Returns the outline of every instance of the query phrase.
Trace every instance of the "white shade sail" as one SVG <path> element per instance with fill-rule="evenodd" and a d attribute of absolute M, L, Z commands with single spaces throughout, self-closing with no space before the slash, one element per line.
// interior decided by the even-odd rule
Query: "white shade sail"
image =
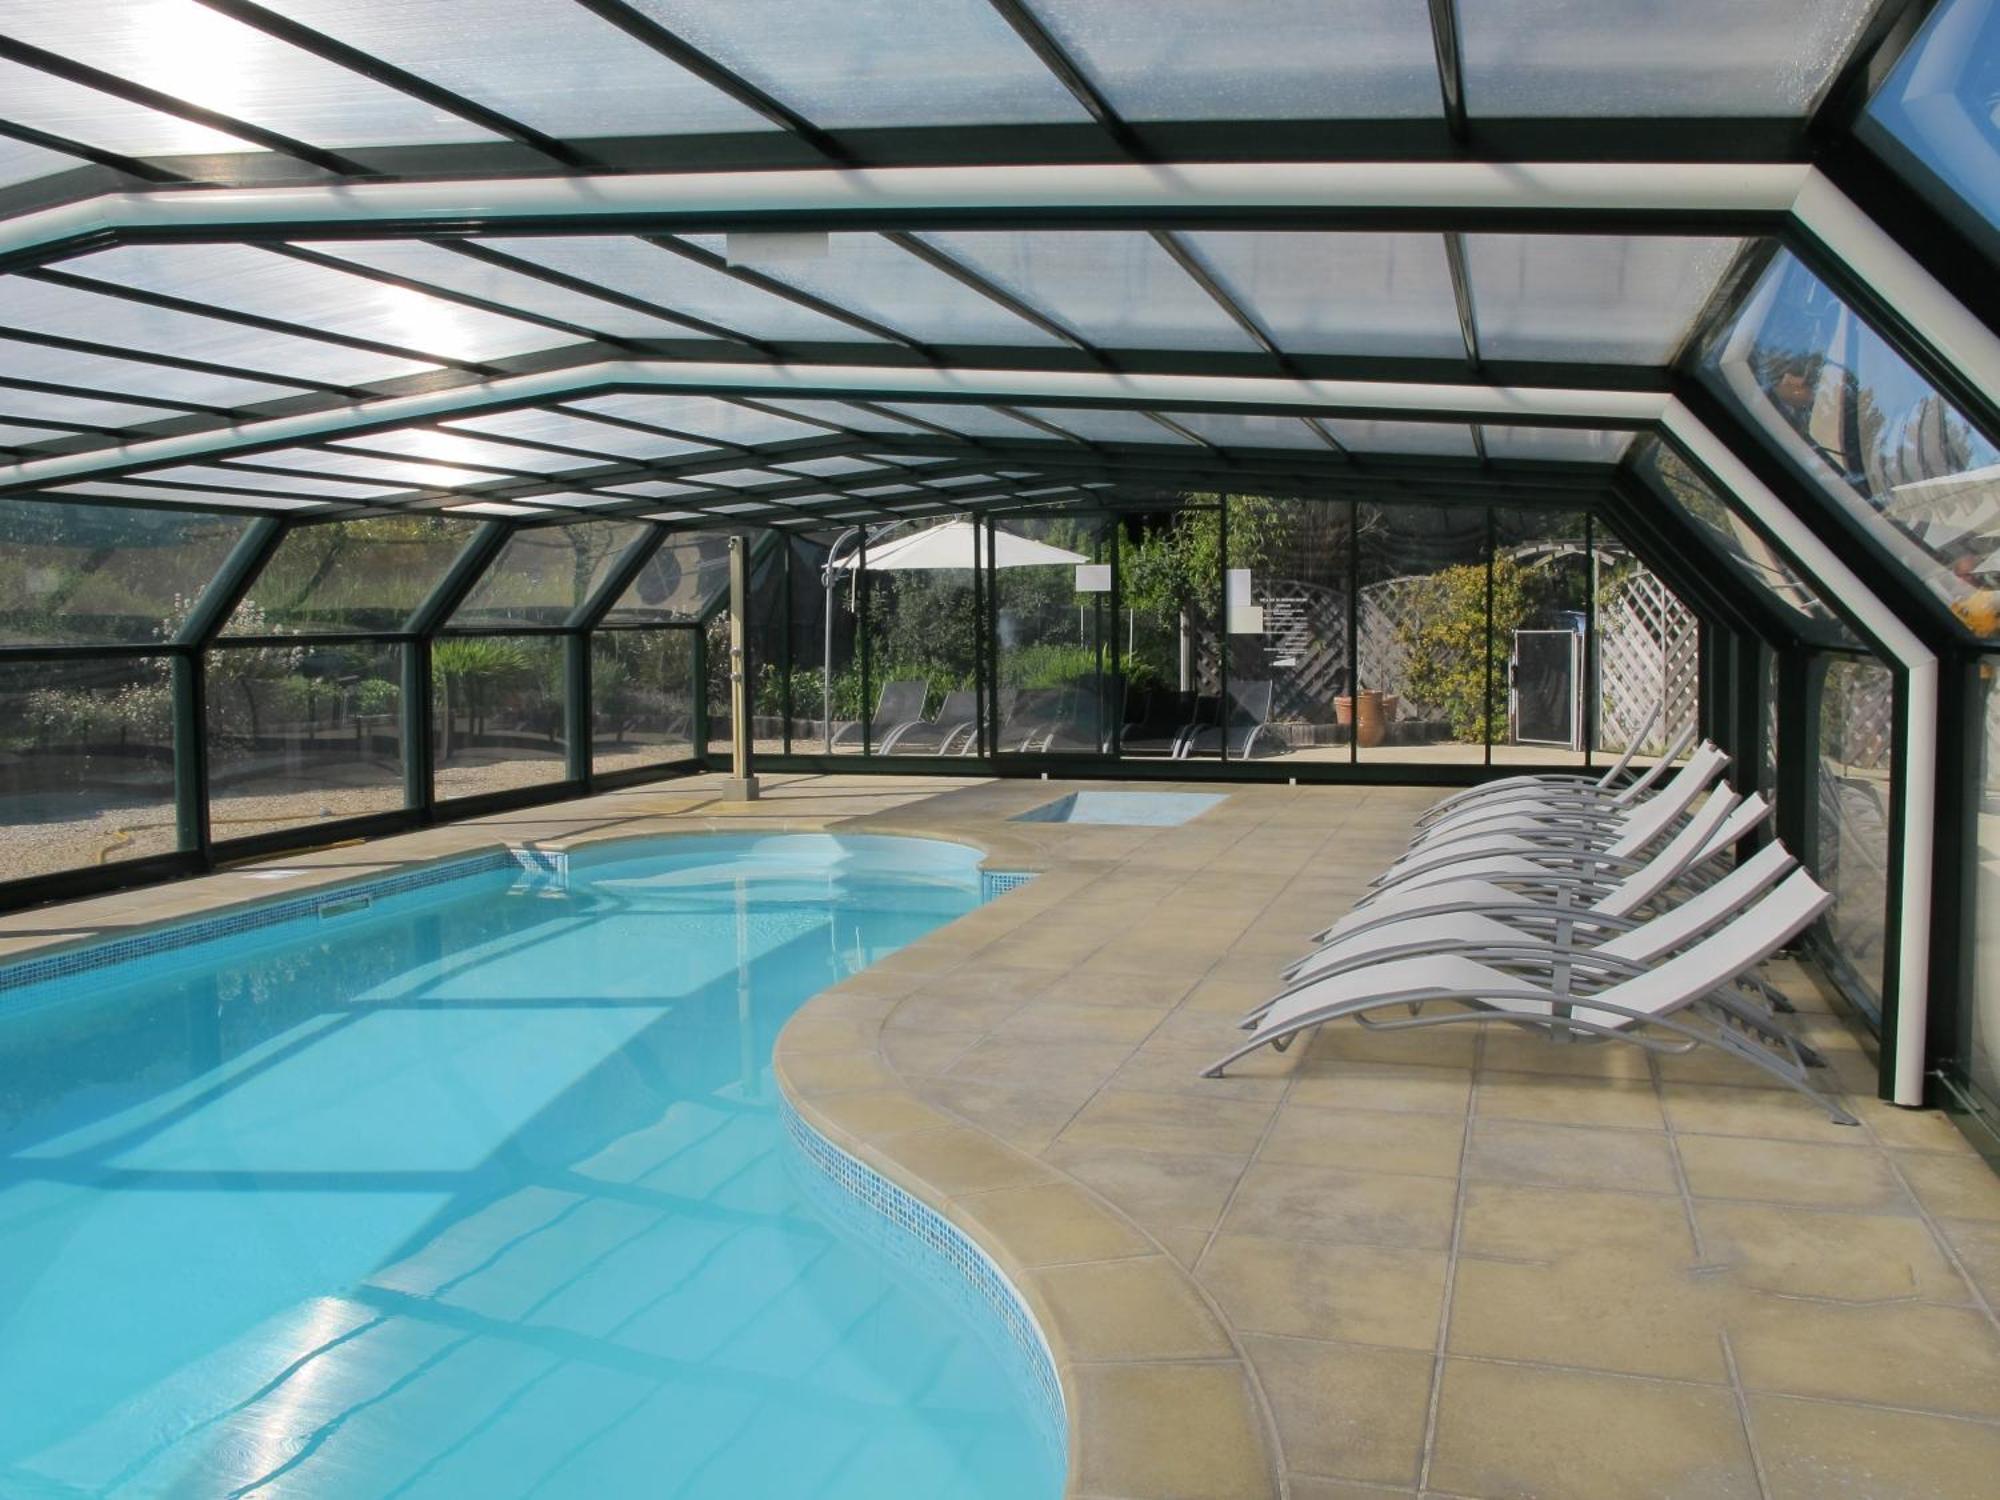
<path fill-rule="evenodd" d="M 971 522 L 959 520 L 903 535 L 867 551 L 866 571 L 974 569 L 984 550 L 977 542 L 977 529 Z M 996 527 L 993 533 L 993 564 L 1000 568 L 1082 564 L 1091 559 Z M 850 554 L 832 565 L 838 569 L 850 570 L 862 565 L 859 554 Z"/>

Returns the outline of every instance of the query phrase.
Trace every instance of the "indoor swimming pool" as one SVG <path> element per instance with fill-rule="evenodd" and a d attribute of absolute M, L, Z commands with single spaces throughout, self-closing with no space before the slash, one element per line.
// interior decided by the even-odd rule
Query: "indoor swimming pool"
<path fill-rule="evenodd" d="M 980 903 L 976 851 L 925 839 L 705 836 L 617 844 L 525 865 L 503 853 L 288 902 L 266 926 L 233 916 L 145 938 L 153 951 L 44 958 L 0 972 L 0 1487 L 5 1496 L 620 1497 L 951 1497 L 1030 1500 L 1062 1489 L 1061 1422 L 1030 1352 L 826 1178 L 791 1141 L 769 1062 L 777 1030 L 806 998 Z"/>

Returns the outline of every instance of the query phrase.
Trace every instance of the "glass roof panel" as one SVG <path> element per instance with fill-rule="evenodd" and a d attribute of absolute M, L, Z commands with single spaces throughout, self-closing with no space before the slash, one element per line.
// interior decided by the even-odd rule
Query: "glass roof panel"
<path fill-rule="evenodd" d="M 2000 450 L 1788 251 L 1781 252 L 1765 272 L 1733 328 L 1710 349 L 1703 376 L 1784 454 L 1871 533 L 1885 550 L 1940 598 L 1975 637 L 2000 641 Z"/>
<path fill-rule="evenodd" d="M 1369 420 L 1322 418 L 1323 425 L 1342 445 L 1353 451 L 1470 457 L 1476 456 L 1470 425 L 1461 423 Z"/>
<path fill-rule="evenodd" d="M 1033 308 L 1094 343 L 1112 347 L 1156 347 L 1251 351 L 1259 346 L 1148 233 L 1129 230 L 1000 230 L 927 234 L 919 236 Z"/>
<path fill-rule="evenodd" d="M 333 147 L 493 139 L 488 132 L 361 75 L 258 32 L 192 0 L 120 0 L 116 5 L 81 5 L 74 0 L 9 0 L 5 23 L 11 36 L 205 108 L 315 144 Z M 289 0 L 279 8 L 300 15 L 299 0 Z"/>
<path fill-rule="evenodd" d="M 667 538 L 611 608 L 603 623 L 638 624 L 700 621 L 728 589 L 728 533 L 681 532 Z"/>
<path fill-rule="evenodd" d="M 1045 432 L 989 406 L 938 402 L 886 402 L 879 404 L 886 410 L 897 411 L 968 436 L 1045 441 L 1058 441 Z"/>
<path fill-rule="evenodd" d="M 0 445 L 18 446 L 45 441 L 65 435 L 58 430 L 46 428 L 25 426 L 0 419 Z"/>
<path fill-rule="evenodd" d="M 1189 440 L 1140 412 L 1119 409 L 1067 408 L 1021 408 L 1026 413 L 1052 423 L 1088 440 L 1097 441 L 1166 444 L 1186 446 Z"/>
<path fill-rule="evenodd" d="M 1243 0 L 1221 5 L 1204 0 L 1037 0 L 1033 9 L 1056 40 L 1104 93 L 1117 112 L 1131 120 L 1422 117 L 1441 113 L 1435 57 L 1426 8 L 1409 0 L 1345 0 L 1333 11 L 1321 0 Z"/>
<path fill-rule="evenodd" d="M 0 135 L 0 185 L 11 185 L 29 181 L 84 165 L 82 159 Z"/>
<path fill-rule="evenodd" d="M 219 567 L 252 523 L 246 517 L 10 498 L 0 501 L 0 645 L 141 644 L 173 638 Z"/>
<path fill-rule="evenodd" d="M 547 453 L 535 449 L 485 440 L 441 430 L 410 428 L 372 434 L 336 445 L 336 451 L 355 453 L 377 450 L 420 459 L 431 459 L 472 469 L 550 473 L 580 466 L 575 456 Z M 481 478 L 496 477 L 489 472 Z"/>
<path fill-rule="evenodd" d="M 719 6 L 711 0 L 635 0 L 636 5 L 701 50 L 824 128 L 1062 122 L 1088 120 L 1082 108 L 985 0 L 738 0 Z"/>
<path fill-rule="evenodd" d="M 406 0 L 284 0 L 286 14 L 340 40 L 557 137 L 758 131 L 777 127 L 605 21 L 566 0 L 461 0 L 448 5 L 412 5 Z"/>
<path fill-rule="evenodd" d="M 746 467 L 711 472 L 707 471 L 691 476 L 705 485 L 733 488 L 774 484 L 788 481 L 796 483 L 800 476 L 785 474 L 764 468 Z"/>
<path fill-rule="evenodd" d="M 988 343 L 1008 345 L 1048 345 L 1056 340 L 997 303 L 874 233 L 831 233 L 825 255 L 765 259 L 754 254 L 745 260 L 744 240 L 738 239 L 733 261 L 919 340 L 942 343 Z M 730 255 L 727 235 L 691 235 L 684 238 L 716 254 Z"/>
<path fill-rule="evenodd" d="M 648 433 L 559 411 L 529 409 L 518 411 L 453 419 L 445 424 L 450 428 L 559 445 L 606 454 L 615 458 L 649 458 L 703 451 L 703 445 L 673 437 Z"/>
<path fill-rule="evenodd" d="M 1859 647 L 1860 643 L 1814 589 L 1784 558 L 1727 506 L 1719 495 L 1671 449 L 1654 437 L 1646 437 L 1635 457 L 1634 469 L 1653 492 L 1701 530 L 1756 591 L 1774 601 L 1807 639 L 1822 644 Z"/>
<path fill-rule="evenodd" d="M 433 464 L 419 463 L 371 454 L 346 453 L 312 448 L 292 448 L 260 453 L 249 462 L 340 475 L 392 486 L 425 490 L 448 489 L 464 484 L 490 482 L 492 474 Z"/>
<path fill-rule="evenodd" d="M 849 403 L 833 401 L 759 398 L 765 405 L 824 422 L 831 422 L 857 431 L 907 433 L 911 431 L 909 424 L 891 419 Z"/>
<path fill-rule="evenodd" d="M 265 331 L 178 311 L 130 302 L 79 289 L 0 276 L 0 323 L 14 328 L 113 345 L 139 353 L 152 352 L 242 367 L 248 374 L 265 373 L 342 385 L 358 385 L 433 370 L 435 365 Z M 134 390 L 152 393 L 156 384 L 151 376 Z M 10 370 L 10 374 L 33 374 L 31 367 Z"/>
<path fill-rule="evenodd" d="M 1300 448 L 1330 454 L 1332 450 L 1302 419 L 1283 415 L 1171 411 L 1165 413 L 1168 419 L 1209 441 L 1222 446 Z"/>
<path fill-rule="evenodd" d="M 1664 364 L 1672 359 L 1743 244 L 1735 239 L 1549 235 L 1473 234 L 1465 236 L 1467 270 L 1481 351 L 1488 358 Z"/>
<path fill-rule="evenodd" d="M 882 467 L 877 463 L 857 458 L 841 456 L 788 460 L 776 466 L 786 471 L 819 476 L 829 476 L 862 472 L 877 472 Z"/>
<path fill-rule="evenodd" d="M 1804 116 L 1853 45 L 1874 7 L 1873 0 L 1672 0 L 1481 0 L 1459 6 L 1459 28 L 1467 107 L 1473 117 Z"/>
<path fill-rule="evenodd" d="M 0 60 L 0 94 L 7 120 L 101 149 L 135 156 L 256 151 L 239 138 L 141 106 L 12 61 Z"/>
<path fill-rule="evenodd" d="M 867 341 L 874 336 L 651 244 L 632 238 L 495 238 L 481 242 L 507 254 L 755 338 Z M 676 338 L 707 337 L 697 331 L 674 325 Z"/>
<path fill-rule="evenodd" d="M 567 321 L 594 332 L 635 337 L 702 337 L 684 326 L 454 252 L 448 246 L 418 241 L 298 242 L 318 253 L 542 316 Z"/>
<path fill-rule="evenodd" d="M 291 527 L 224 627 L 223 635 L 368 633 L 399 630 L 435 587 L 479 528 L 477 521 L 444 515 L 411 513 Z"/>
<path fill-rule="evenodd" d="M 1489 458 L 1553 460 L 1615 464 L 1627 450 L 1634 436 L 1630 431 L 1541 427 L 1483 425 L 1480 430 Z"/>
<path fill-rule="evenodd" d="M 1455 357 L 1464 351 L 1443 237 L 1429 233 L 1199 231 L 1184 236 L 1197 256 L 1282 348 L 1290 352 Z"/>
<path fill-rule="evenodd" d="M 452 629 L 561 624 L 592 598 L 603 577 L 647 527 L 638 520 L 591 520 L 536 527 L 515 532 L 446 624 Z"/>
<path fill-rule="evenodd" d="M 568 403 L 578 409 L 596 411 L 681 432 L 721 444 L 750 446 L 823 436 L 823 429 L 712 397 L 640 393 L 594 397 Z"/>
<path fill-rule="evenodd" d="M 236 407 L 296 395 L 295 388 L 234 376 L 168 368 L 134 359 L 55 348 L 9 339 L 0 331 L 0 382 L 9 378 L 75 386 L 102 393 L 106 400 L 101 406 L 93 397 L 76 398 L 64 411 L 96 411 L 98 416 L 76 416 L 74 420 L 118 425 L 131 420 L 158 419 L 172 414 L 164 409 L 118 402 L 118 395 L 135 395 L 196 406 Z M 22 410 L 21 403 L 33 399 L 70 403 L 73 398 L 37 395 L 8 389 L 4 398 L 11 409 Z M 8 279 L 0 277 L 0 289 L 5 289 Z M 63 414 L 49 406 L 48 415 Z"/>
<path fill-rule="evenodd" d="M 564 334 L 404 289 L 279 256 L 250 245 L 151 245 L 103 251 L 64 263 L 65 270 L 226 309 L 410 349 L 422 354 L 469 360 L 498 358 L 575 341 Z"/>
<path fill-rule="evenodd" d="M 395 492 L 394 488 L 332 479 L 316 479 L 268 474 L 216 465 L 183 464 L 136 473 L 134 478 L 172 483 L 214 485 L 269 494 L 314 496 L 324 498 L 376 499 Z"/>
<path fill-rule="evenodd" d="M 327 502 L 318 499 L 288 498 L 249 494 L 225 496 L 171 490 L 136 482 L 109 480 L 89 480 L 49 488 L 49 494 L 135 499 L 153 504 L 212 509 L 225 505 L 232 508 L 277 512 L 323 508 Z"/>
<path fill-rule="evenodd" d="M 1869 105 L 1857 132 L 1917 185 L 1975 232 L 1992 253 L 2000 253 L 2000 7 L 1991 0 L 1942 0 Z"/>

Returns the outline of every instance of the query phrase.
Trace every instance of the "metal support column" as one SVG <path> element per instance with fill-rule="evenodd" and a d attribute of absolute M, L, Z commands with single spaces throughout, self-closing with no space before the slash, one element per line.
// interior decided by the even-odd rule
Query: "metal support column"
<path fill-rule="evenodd" d="M 736 534 L 729 539 L 729 645 L 728 678 L 730 689 L 732 772 L 725 794 L 729 801 L 756 801 L 760 790 L 753 770 L 748 667 L 749 549 L 745 537 Z"/>

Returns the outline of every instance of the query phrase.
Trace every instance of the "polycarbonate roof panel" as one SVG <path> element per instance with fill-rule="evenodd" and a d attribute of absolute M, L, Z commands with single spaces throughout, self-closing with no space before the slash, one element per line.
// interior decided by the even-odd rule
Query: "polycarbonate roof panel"
<path fill-rule="evenodd" d="M 218 465 L 180 464 L 134 474 L 132 478 L 153 481 L 226 487 L 264 494 L 309 496 L 324 499 L 374 500 L 397 492 L 395 487 L 331 479 L 316 479 L 251 471 Z"/>
<path fill-rule="evenodd" d="M 788 255 L 767 259 L 760 253 L 766 242 L 738 237 L 732 254 L 728 235 L 689 235 L 684 239 L 787 285 L 805 291 L 911 337 L 928 342 L 1048 345 L 1056 340 L 1002 306 L 875 233 L 834 233 L 827 235 L 825 255 Z"/>
<path fill-rule="evenodd" d="M 1108 347 L 1254 351 L 1259 346 L 1147 232 L 1128 230 L 995 230 L 925 234 L 918 236 L 1031 307 L 1093 343 Z"/>
<path fill-rule="evenodd" d="M 151 352 L 240 367 L 250 374 L 276 374 L 304 381 L 354 386 L 434 369 L 434 365 L 247 327 L 180 311 L 126 301 L 90 292 L 8 276 L 0 278 L 0 325 L 108 345 L 140 353 Z M 160 371 L 129 387 L 136 393 L 173 395 Z M 10 374 L 54 379 L 33 374 L 37 359 L 5 367 Z"/>
<path fill-rule="evenodd" d="M 646 524 L 635 520 L 584 520 L 516 531 L 447 622 L 447 628 L 490 628 L 527 625 L 560 625 L 592 598 L 607 572 L 646 529 Z M 547 497 L 535 497 L 534 503 L 547 503 Z"/>
<path fill-rule="evenodd" d="M 1168 419 L 1212 443 L 1224 446 L 1300 448 L 1330 454 L 1332 450 L 1302 419 L 1280 415 L 1171 411 L 1164 413 Z"/>
<path fill-rule="evenodd" d="M 593 397 L 567 403 L 578 410 L 593 411 L 665 428 L 716 443 L 751 446 L 825 436 L 823 429 L 713 397 L 639 393 Z"/>
<path fill-rule="evenodd" d="M 1472 234 L 1465 236 L 1467 270 L 1481 351 L 1488 358 L 1664 364 L 1673 357 L 1744 243 L 1735 239 L 1607 236 Z"/>
<path fill-rule="evenodd" d="M 453 0 L 448 4 L 412 4 L 407 0 L 284 0 L 284 13 L 323 32 L 549 134 L 560 137 L 759 131 L 777 127 L 622 31 L 567 0 Z"/>
<path fill-rule="evenodd" d="M 1024 408 L 1024 412 L 1049 422 L 1090 441 L 1149 443 L 1188 446 L 1188 440 L 1140 412 L 1128 410 L 1083 408 Z"/>
<path fill-rule="evenodd" d="M 988 406 L 938 402 L 880 402 L 885 410 L 897 411 L 968 436 L 1051 441 L 1050 434 Z"/>
<path fill-rule="evenodd" d="M 1804 116 L 1861 33 L 1875 0 L 1583 0 L 1472 0 L 1457 7 L 1467 109 L 1473 117 Z"/>
<path fill-rule="evenodd" d="M 1719 495 L 1675 453 L 1656 438 L 1648 437 L 1636 457 L 1635 470 L 1653 492 L 1703 531 L 1751 587 L 1780 606 L 1808 639 L 1824 644 L 1855 646 L 1861 645 L 1810 584 L 1795 571 L 1785 558 L 1728 508 Z"/>
<path fill-rule="evenodd" d="M 1957 206 L 1990 246 L 2000 240 L 2000 104 L 2000 7 L 1991 0 L 1942 0 L 1871 101 L 1857 132 L 1899 167 L 1918 186 L 1948 209 Z"/>
<path fill-rule="evenodd" d="M 1480 430 L 1489 457 L 1497 459 L 1555 460 L 1615 464 L 1623 455 L 1634 437 L 1630 431 L 1542 427 L 1485 425 Z"/>
<path fill-rule="evenodd" d="M 194 604 L 251 523 L 247 518 L 11 498 L 0 500 L 0 645 L 150 643 L 175 636 Z"/>
<path fill-rule="evenodd" d="M 47 441 L 51 439 L 66 436 L 60 430 L 26 426 L 0 419 L 0 445 L 18 446 Z"/>
<path fill-rule="evenodd" d="M 636 5 L 690 43 L 823 128 L 1069 122 L 1089 119 L 1084 110 L 985 0 L 730 0 L 633 0 Z"/>
<path fill-rule="evenodd" d="M 756 467 L 746 467 L 709 472 L 705 471 L 690 477 L 705 485 L 735 488 L 775 484 L 789 481 L 796 483 L 799 477 Z"/>
<path fill-rule="evenodd" d="M 471 433 L 553 444 L 600 453 L 613 458 L 653 458 L 704 451 L 704 445 L 674 437 L 644 432 L 559 411 L 533 408 L 510 412 L 451 419 L 445 425 Z"/>
<path fill-rule="evenodd" d="M 1341 419 L 1328 417 L 1320 419 L 1331 435 L 1345 447 L 1356 452 L 1395 453 L 1426 456 L 1476 457 L 1470 425 L 1464 423 Z"/>
<path fill-rule="evenodd" d="M 318 253 L 530 313 L 565 321 L 595 333 L 640 337 L 700 337 L 682 325 L 461 254 L 444 245 L 418 241 L 298 242 Z"/>
<path fill-rule="evenodd" d="M 1455 357 L 1464 351 L 1443 237 L 1422 233 L 1198 231 L 1183 236 L 1199 260 L 1287 352 Z"/>
<path fill-rule="evenodd" d="M 833 476 L 863 472 L 877 472 L 881 467 L 878 463 L 851 457 L 831 456 L 829 457 L 788 460 L 776 465 L 785 471 L 818 476 Z"/>
<path fill-rule="evenodd" d="M 490 133 L 363 76 L 263 34 L 193 0 L 119 0 L 114 4 L 87 4 L 72 0 L 7 0 L 5 23 L 7 35 L 210 110 L 323 147 L 338 147 L 488 140 Z M 304 20 L 315 7 L 307 0 L 283 0 L 275 8 Z"/>
<path fill-rule="evenodd" d="M 244 377 L 178 369 L 115 356 L 50 347 L 8 338 L 0 328 L 0 380 L 26 380 L 79 387 L 102 395 L 107 405 L 96 405 L 97 396 L 78 397 L 71 411 L 100 411 L 103 420 L 116 425 L 121 419 L 110 415 L 111 411 L 142 413 L 136 420 L 157 419 L 173 414 L 165 408 L 119 401 L 120 396 L 142 397 L 172 405 L 231 408 L 297 395 L 296 388 Z M 32 393 L 7 390 L 5 398 L 11 407 L 28 399 Z M 76 420 L 88 422 L 94 418 L 80 415 Z M 50 401 L 71 399 L 49 396 Z"/>
<path fill-rule="evenodd" d="M 273 512 L 305 510 L 324 507 L 327 501 L 246 494 L 228 496 L 181 491 L 112 480 L 89 480 L 73 484 L 50 487 L 48 494 L 143 500 L 150 503 L 213 509 L 219 506 Z"/>
<path fill-rule="evenodd" d="M 521 260 L 533 262 L 681 314 L 694 317 L 754 338 L 868 341 L 874 336 L 635 237 L 491 239 L 480 242 Z M 676 337 L 705 337 L 701 332 L 674 325 Z"/>
<path fill-rule="evenodd" d="M 0 135 L 0 185 L 12 185 L 68 170 L 85 164 L 79 158 Z"/>
<path fill-rule="evenodd" d="M 288 530 L 223 629 L 224 636 L 288 633 L 360 633 L 399 630 L 440 581 L 480 526 L 472 520 L 436 514 L 405 514 L 303 525 Z"/>
<path fill-rule="evenodd" d="M 404 488 L 426 490 L 451 488 L 462 484 L 491 482 L 492 474 L 408 461 L 371 454 L 344 453 L 314 448 L 291 448 L 260 453 L 248 462 L 337 475 Z"/>
<path fill-rule="evenodd" d="M 0 60 L 0 114 L 10 121 L 100 149 L 135 156 L 199 153 L 239 152 L 257 149 L 238 138 L 141 106 L 12 61 Z"/>
<path fill-rule="evenodd" d="M 834 423 L 857 431 L 907 433 L 912 430 L 909 424 L 891 419 L 849 403 L 832 401 L 758 398 L 765 405 L 819 421 Z"/>
<path fill-rule="evenodd" d="M 2000 642 L 2000 450 L 1789 251 L 1781 251 L 1760 279 L 1733 328 L 1710 349 L 1704 376 L 1749 422 L 1873 535 L 1881 548 L 1945 603 L 1972 635 Z"/>
<path fill-rule="evenodd" d="M 1413 0 L 1348 0 L 1331 7 L 1322 0 L 1035 0 L 1034 13 L 1122 116 L 1132 120 L 1168 120 L 1421 117 L 1442 113 L 1427 9 Z"/>
<path fill-rule="evenodd" d="M 83 396 L 74 396 L 14 388 L 0 383 L 0 406 L 11 416 L 31 420 L 36 418 L 92 426 L 119 427 L 161 419 L 170 414 L 160 408 Z M 0 381 L 4 382 L 8 372 L 4 364 L 7 350 L 28 348 L 0 341 Z"/>
<path fill-rule="evenodd" d="M 573 342 L 573 338 L 538 326 L 408 290 L 277 255 L 253 245 L 136 245 L 94 253 L 62 263 L 64 271 L 208 305 L 411 350 L 415 353 L 459 360 L 495 359 Z"/>
<path fill-rule="evenodd" d="M 337 445 L 340 452 L 364 452 L 372 449 L 474 469 L 530 471 L 538 474 L 579 467 L 576 457 L 475 438 L 446 431 L 410 428 L 370 434 Z"/>

